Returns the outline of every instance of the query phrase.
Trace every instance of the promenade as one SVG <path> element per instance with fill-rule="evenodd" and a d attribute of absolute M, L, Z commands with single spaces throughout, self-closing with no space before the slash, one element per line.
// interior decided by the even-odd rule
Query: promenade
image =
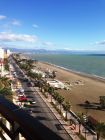
<path fill-rule="evenodd" d="M 69 123 L 69 122 L 64 121 L 60 114 L 59 114 L 51 104 L 50 101 L 51 103 L 51 97 L 52 96 L 48 95 L 48 98 L 44 98 L 46 97 L 40 92 L 38 88 L 35 87 L 35 91 L 36 90 L 47 105 L 56 117 L 67 132 L 72 138 L 74 140 L 80 140 L 80 139 L 76 134 L 78 131 L 79 133 L 79 124 L 77 121 L 76 125 L 75 129 L 72 129 L 72 128 Z M 93 135 L 87 130 L 86 129 L 83 125 L 81 125 L 80 130 L 82 135 L 88 140 L 97 140 L 97 139 L 96 135 Z M 72 116 L 73 115 L 69 113 L 67 114 L 68 116 L 66 117 L 73 119 L 71 120 L 75 120 L 76 122 L 76 119 Z M 62 110 L 61 110 L 64 115 L 65 113 L 65 112 L 62 107 Z M 54 103 L 54 98 L 53 101 Z"/>

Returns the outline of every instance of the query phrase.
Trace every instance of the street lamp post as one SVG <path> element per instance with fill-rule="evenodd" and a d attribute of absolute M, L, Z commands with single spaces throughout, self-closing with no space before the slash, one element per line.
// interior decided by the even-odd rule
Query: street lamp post
<path fill-rule="evenodd" d="M 83 115 L 83 119 L 85 126 L 85 140 L 86 138 L 86 124 L 88 120 L 87 116 L 85 115 Z"/>

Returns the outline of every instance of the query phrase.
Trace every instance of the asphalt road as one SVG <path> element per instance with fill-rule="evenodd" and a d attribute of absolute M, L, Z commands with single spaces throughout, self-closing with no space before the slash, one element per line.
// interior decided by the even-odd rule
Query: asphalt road
<path fill-rule="evenodd" d="M 31 106 L 25 111 L 28 113 L 43 124 L 44 125 L 56 134 L 60 136 L 61 138 L 62 139 L 67 140 L 71 140 L 70 136 L 68 134 L 63 127 L 59 122 L 57 119 L 46 104 L 40 96 L 38 92 L 35 88 L 36 87 L 27 87 L 27 83 L 22 81 L 21 82 L 23 87 L 25 91 L 25 95 L 26 95 L 28 99 L 33 100 L 36 102 L 36 103 Z M 14 65 L 15 70 L 17 74 L 17 77 L 21 77 L 19 76 L 23 77 L 22 75 L 18 74 L 20 71 L 20 70 L 15 64 L 14 62 L 13 66 Z M 50 139 L 51 140 L 56 140 L 57 138 L 55 134 L 55 137 L 52 138 L 52 136 L 50 137 L 49 135 Z M 39 125 L 39 132 L 41 128 L 40 127 Z M 45 134 L 46 136 L 49 134 Z"/>

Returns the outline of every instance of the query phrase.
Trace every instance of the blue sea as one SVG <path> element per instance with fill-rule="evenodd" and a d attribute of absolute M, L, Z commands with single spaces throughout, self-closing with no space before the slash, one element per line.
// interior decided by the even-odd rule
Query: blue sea
<path fill-rule="evenodd" d="M 43 62 L 47 62 L 61 67 L 65 68 L 69 70 L 71 70 L 82 73 L 93 75 L 105 78 L 105 55 L 75 55 L 71 54 L 73 55 L 65 54 L 28 54 L 28 57 L 32 58 L 30 59 L 38 60 Z"/>

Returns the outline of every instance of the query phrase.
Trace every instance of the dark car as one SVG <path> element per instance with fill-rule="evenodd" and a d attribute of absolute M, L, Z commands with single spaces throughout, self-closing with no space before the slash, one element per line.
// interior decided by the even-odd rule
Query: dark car
<path fill-rule="evenodd" d="M 25 78 L 22 80 L 25 82 L 29 82 L 29 79 Z"/>
<path fill-rule="evenodd" d="M 33 86 L 31 82 L 28 82 L 27 85 L 28 87 L 32 87 Z"/>

